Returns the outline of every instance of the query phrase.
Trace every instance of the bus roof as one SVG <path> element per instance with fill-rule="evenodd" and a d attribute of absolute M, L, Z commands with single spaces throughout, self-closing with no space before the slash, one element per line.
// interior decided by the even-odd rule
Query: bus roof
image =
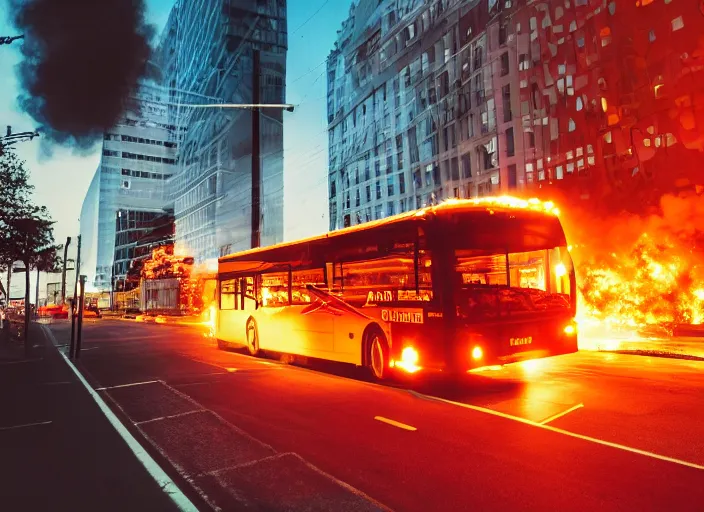
<path fill-rule="evenodd" d="M 552 202 L 543 202 L 537 199 L 526 200 L 507 196 L 470 199 L 449 199 L 438 205 L 428 207 L 341 229 L 311 237 L 264 247 L 250 249 L 224 256 L 219 258 L 219 263 L 254 260 L 253 255 L 295 246 L 300 244 L 313 243 L 327 240 L 347 234 L 373 229 L 415 219 L 422 221 L 429 217 L 451 212 L 494 211 L 528 211 L 540 213 L 554 218 L 559 212 Z"/>

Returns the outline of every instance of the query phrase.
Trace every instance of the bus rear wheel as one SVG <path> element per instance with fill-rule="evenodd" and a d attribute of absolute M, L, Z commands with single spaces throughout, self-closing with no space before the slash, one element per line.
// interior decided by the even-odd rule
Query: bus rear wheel
<path fill-rule="evenodd" d="M 377 328 L 372 328 L 368 331 L 366 340 L 367 354 L 366 361 L 368 369 L 372 377 L 376 380 L 382 380 L 387 376 L 389 367 L 388 354 L 388 345 L 384 334 Z"/>
<path fill-rule="evenodd" d="M 257 328 L 256 323 L 254 319 L 250 318 L 247 323 L 246 328 L 246 334 L 247 348 L 249 352 L 252 356 L 257 356 L 259 353 L 259 345 L 258 332 Z"/>

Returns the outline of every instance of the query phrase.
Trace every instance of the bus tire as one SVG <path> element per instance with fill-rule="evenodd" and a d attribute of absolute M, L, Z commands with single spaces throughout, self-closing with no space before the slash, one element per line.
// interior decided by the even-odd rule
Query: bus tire
<path fill-rule="evenodd" d="M 365 365 L 372 377 L 376 380 L 382 380 L 387 377 L 389 370 L 389 352 L 387 340 L 382 330 L 377 325 L 371 325 L 365 333 L 365 341 L 364 345 L 365 349 Z"/>
<path fill-rule="evenodd" d="M 247 348 L 251 356 L 256 356 L 260 353 L 259 344 L 259 340 L 258 331 L 256 323 L 254 319 L 250 317 L 247 322 L 246 327 L 246 338 Z"/>

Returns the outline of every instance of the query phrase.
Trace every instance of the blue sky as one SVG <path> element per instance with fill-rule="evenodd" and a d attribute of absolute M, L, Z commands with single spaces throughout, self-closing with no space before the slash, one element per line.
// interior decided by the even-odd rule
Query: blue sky
<path fill-rule="evenodd" d="M 350 0 L 288 0 L 289 47 L 287 63 L 287 102 L 297 105 L 294 113 L 285 113 L 284 136 L 285 166 L 284 189 L 285 238 L 289 240 L 327 231 L 327 157 L 325 60 L 335 41 L 336 33 L 349 10 Z M 18 152 L 27 162 L 35 188 L 35 203 L 47 205 L 56 221 L 55 234 L 57 242 L 63 242 L 67 236 L 76 236 L 79 230 L 78 220 L 83 199 L 99 161 L 99 145 L 88 155 L 76 155 L 70 149 L 56 148 L 51 158 L 40 158 L 38 142 L 29 142 L 16 145 Z M 0 48 L 0 126 L 4 132 L 6 125 L 12 125 L 14 132 L 34 129 L 33 120 L 19 110 L 16 103 L 17 85 L 14 68 L 20 57 L 17 48 L 18 42 Z M 148 18 L 161 29 L 165 23 L 174 0 L 147 0 Z M 15 31 L 7 19 L 7 0 L 0 0 L 2 11 L 0 18 L 0 35 L 15 35 Z"/>

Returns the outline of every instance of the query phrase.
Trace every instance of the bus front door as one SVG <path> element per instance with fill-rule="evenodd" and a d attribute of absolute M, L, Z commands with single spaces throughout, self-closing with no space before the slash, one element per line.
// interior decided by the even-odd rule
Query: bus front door
<path fill-rule="evenodd" d="M 301 308 L 297 319 L 295 328 L 297 337 L 303 345 L 301 348 L 305 353 L 315 357 L 315 354 L 320 354 L 333 352 L 334 348 L 334 325 L 336 316 L 340 314 L 335 309 L 319 299 L 315 299 L 310 304 Z"/>

